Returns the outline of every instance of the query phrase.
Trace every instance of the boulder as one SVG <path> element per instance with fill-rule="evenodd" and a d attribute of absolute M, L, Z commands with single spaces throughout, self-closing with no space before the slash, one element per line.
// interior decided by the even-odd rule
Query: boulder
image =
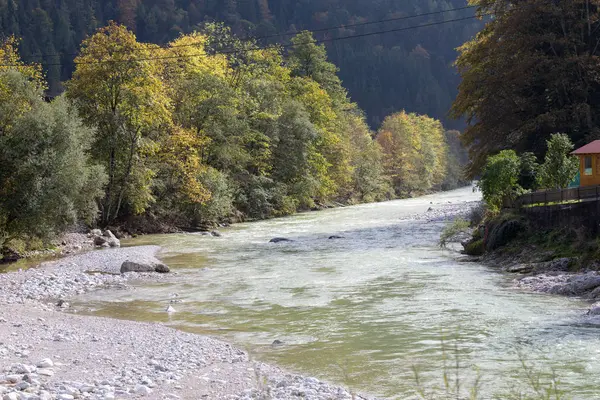
<path fill-rule="evenodd" d="M 102 231 L 99 229 L 92 229 L 90 232 L 90 237 L 102 236 Z"/>
<path fill-rule="evenodd" d="M 104 237 L 107 238 L 106 242 L 108 243 L 110 247 L 120 247 L 120 241 L 112 232 L 112 231 L 107 229 L 104 233 Z"/>
<path fill-rule="evenodd" d="M 154 272 L 165 273 L 170 272 L 169 267 L 161 263 L 147 262 L 143 262 L 125 261 L 121 266 L 120 273 L 135 272 Z"/>
<path fill-rule="evenodd" d="M 330 240 L 341 239 L 345 238 L 343 236 L 333 235 L 328 238 Z"/>
<path fill-rule="evenodd" d="M 525 274 L 529 273 L 533 270 L 533 266 L 529 264 L 517 264 L 515 265 L 509 266 L 506 270 L 507 272 L 512 273 L 516 273 Z"/>
<path fill-rule="evenodd" d="M 505 220 L 489 228 L 489 234 L 485 246 L 487 251 L 492 251 L 505 245 L 518 236 L 518 234 L 524 231 L 525 227 L 521 221 L 517 220 Z"/>
<path fill-rule="evenodd" d="M 268 242 L 272 243 L 289 242 L 293 242 L 293 240 L 286 238 L 281 237 L 277 237 L 272 239 Z"/>
<path fill-rule="evenodd" d="M 168 273 L 170 272 L 170 268 L 167 265 L 160 263 L 155 265 L 155 272 L 160 273 Z"/>
<path fill-rule="evenodd" d="M 562 285 L 557 285 L 553 287 L 549 290 L 549 293 L 562 295 L 566 295 L 579 296 L 600 287 L 600 276 L 593 274 L 586 274 L 584 275 L 578 275 L 569 280 L 566 284 Z"/>
<path fill-rule="evenodd" d="M 99 246 L 103 246 L 103 245 L 108 243 L 108 241 L 106 237 L 102 236 L 95 236 L 94 239 L 94 245 Z"/>
<path fill-rule="evenodd" d="M 221 233 L 215 230 L 214 230 L 210 232 L 211 236 L 216 237 L 221 237 L 222 235 Z"/>
<path fill-rule="evenodd" d="M 600 303 L 596 303 L 591 305 L 589 311 L 588 310 L 588 315 L 592 315 L 597 316 L 595 315 L 600 315 Z"/>

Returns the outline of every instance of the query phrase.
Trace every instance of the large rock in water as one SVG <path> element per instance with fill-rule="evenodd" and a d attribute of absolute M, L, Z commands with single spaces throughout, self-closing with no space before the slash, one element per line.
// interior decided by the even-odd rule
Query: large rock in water
<path fill-rule="evenodd" d="M 273 243 L 288 242 L 292 242 L 293 240 L 286 238 L 281 237 L 277 237 L 272 239 L 268 242 Z"/>
<path fill-rule="evenodd" d="M 142 262 L 125 261 L 121 266 L 120 273 L 135 272 L 151 272 L 166 273 L 170 272 L 169 267 L 162 263 Z"/>

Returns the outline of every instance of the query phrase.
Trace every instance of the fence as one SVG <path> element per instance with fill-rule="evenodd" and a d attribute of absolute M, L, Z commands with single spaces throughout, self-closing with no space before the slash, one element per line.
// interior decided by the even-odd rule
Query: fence
<path fill-rule="evenodd" d="M 537 204 L 546 205 L 550 203 L 557 204 L 572 201 L 590 201 L 600 199 L 600 185 L 595 186 L 583 187 L 564 189 L 554 189 L 535 192 L 523 195 L 513 200 L 507 199 L 504 203 L 504 208 L 520 208 L 529 205 Z"/>

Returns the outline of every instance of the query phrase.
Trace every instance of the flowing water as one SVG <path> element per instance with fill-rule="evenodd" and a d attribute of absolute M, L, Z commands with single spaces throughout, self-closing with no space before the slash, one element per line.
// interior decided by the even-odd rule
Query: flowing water
<path fill-rule="evenodd" d="M 579 300 L 521 292 L 510 288 L 511 278 L 476 263 L 459 262 L 455 253 L 436 247 L 444 223 L 402 218 L 444 204 L 475 200 L 479 197 L 468 188 L 420 198 L 336 209 L 273 220 L 238 225 L 222 231 L 224 237 L 216 238 L 192 234 L 150 236 L 134 240 L 130 244 L 159 244 L 165 248 L 160 257 L 177 273 L 158 283 L 142 283 L 132 291 L 91 292 L 73 304 L 83 312 L 119 318 L 163 322 L 180 329 L 219 336 L 249 350 L 256 358 L 382 397 L 403 399 L 414 395 L 415 383 L 413 368 L 417 368 L 422 382 L 429 388 L 443 385 L 444 369 L 454 376 L 458 359 L 461 385 L 468 386 L 477 375 L 481 376 L 483 398 L 518 386 L 525 374 L 520 359 L 524 359 L 547 379 L 551 370 L 560 378 L 561 386 L 574 399 L 598 398 L 600 394 L 600 328 L 581 319 L 586 304 Z M 168 315 L 164 310 L 172 298 L 183 302 L 173 304 L 177 312 Z M 267 242 L 274 237 L 289 237 L 295 242 L 274 244 Z M 344 239 L 328 240 L 329 235 L 341 235 Z M 282 341 L 284 345 L 272 346 L 274 340 Z"/>

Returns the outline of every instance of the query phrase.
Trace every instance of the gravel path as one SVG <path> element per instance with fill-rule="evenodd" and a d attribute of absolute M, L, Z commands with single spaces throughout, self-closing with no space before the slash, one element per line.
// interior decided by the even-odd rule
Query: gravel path
<path fill-rule="evenodd" d="M 82 254 L 42 264 L 39 268 L 0 275 L 0 396 L 5 400 L 129 399 L 134 398 L 159 399 L 309 399 L 364 399 L 341 388 L 324 383 L 314 378 L 291 374 L 273 366 L 251 360 L 246 353 L 224 342 L 205 336 L 182 332 L 162 325 L 75 315 L 63 312 L 70 297 L 99 288 L 128 288 L 129 279 L 162 279 L 160 274 L 119 273 L 122 262 L 127 260 L 153 262 L 159 249 L 156 245 L 129 248 L 110 249 Z"/>

